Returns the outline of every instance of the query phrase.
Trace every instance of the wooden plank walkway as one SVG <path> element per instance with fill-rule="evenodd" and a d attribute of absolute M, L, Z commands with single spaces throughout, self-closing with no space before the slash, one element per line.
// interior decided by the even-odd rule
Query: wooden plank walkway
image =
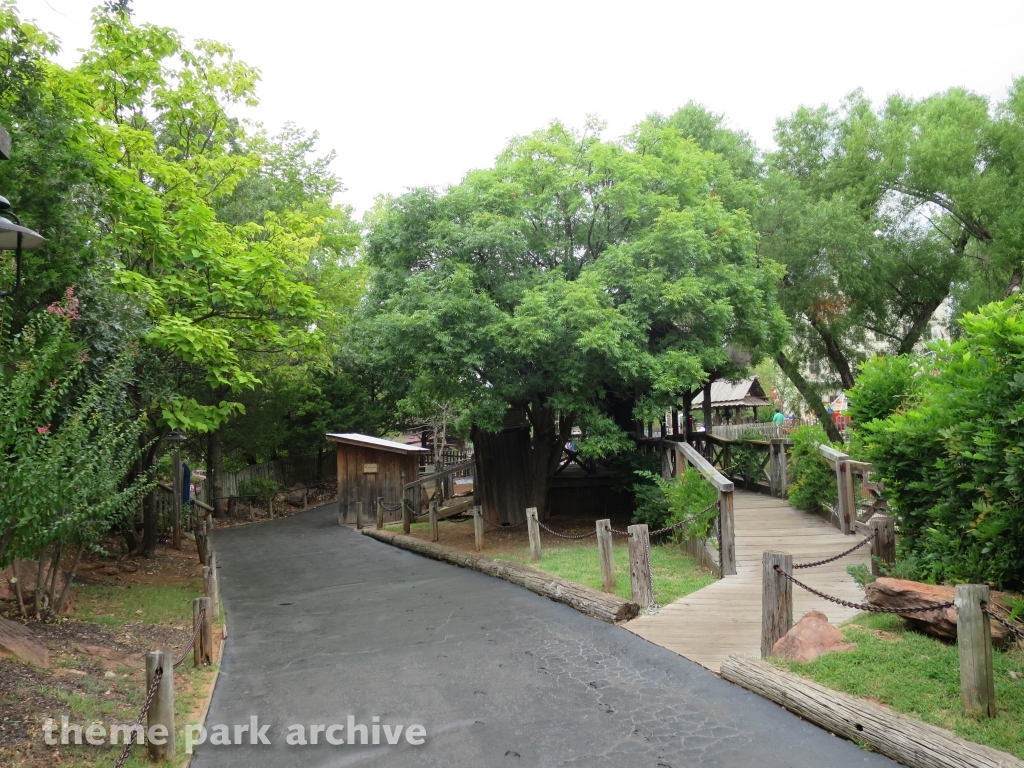
<path fill-rule="evenodd" d="M 847 549 L 864 538 L 861 534 L 847 536 L 821 518 L 766 495 L 737 490 L 734 499 L 737 575 L 729 576 L 661 608 L 658 614 L 640 617 L 624 624 L 625 628 L 655 644 L 662 646 L 717 672 L 728 655 L 739 654 L 760 658 L 762 575 L 762 551 L 774 550 L 792 553 L 795 563 L 824 559 Z M 864 602 L 864 592 L 845 571 L 848 565 L 859 563 L 870 564 L 870 544 L 834 563 L 797 571 L 797 578 L 826 593 L 849 601 Z M 858 612 L 819 598 L 793 585 L 794 622 L 811 609 L 822 611 L 834 625 L 847 620 Z"/>

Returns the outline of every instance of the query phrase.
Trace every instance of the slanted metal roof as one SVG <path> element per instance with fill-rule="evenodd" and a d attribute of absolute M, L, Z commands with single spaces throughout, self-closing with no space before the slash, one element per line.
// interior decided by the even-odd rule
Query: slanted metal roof
<path fill-rule="evenodd" d="M 429 453 L 428 449 L 371 436 L 354 433 L 329 433 L 325 436 L 329 441 L 403 454 L 422 453 Z"/>
<path fill-rule="evenodd" d="M 750 377 L 734 382 L 723 380 L 717 380 L 711 383 L 711 408 L 740 407 L 758 407 L 771 405 L 770 401 L 766 399 L 765 394 L 756 377 Z M 704 393 L 702 389 L 693 399 L 691 407 L 695 410 L 703 407 Z"/>

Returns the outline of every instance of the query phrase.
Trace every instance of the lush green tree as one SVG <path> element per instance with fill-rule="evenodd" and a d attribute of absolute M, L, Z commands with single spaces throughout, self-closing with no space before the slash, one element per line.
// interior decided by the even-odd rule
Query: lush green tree
<path fill-rule="evenodd" d="M 439 401 L 464 402 L 470 411 L 484 487 L 507 481 L 500 518 L 520 520 L 527 505 L 546 513 L 548 484 L 573 426 L 584 429 L 581 449 L 589 456 L 606 456 L 629 446 L 613 402 L 628 402 L 626 422 L 672 403 L 681 391 L 695 388 L 712 373 L 739 370 L 727 345 L 756 352 L 784 326 L 773 299 L 777 267 L 755 255 L 755 237 L 746 213 L 720 192 L 736 185 L 725 163 L 661 121 L 644 122 L 623 142 L 602 141 L 595 124 L 578 134 L 560 125 L 514 140 L 491 169 L 475 171 L 443 193 L 423 188 L 384 202 L 370 219 L 366 254 L 373 270 L 366 308 L 368 320 L 359 339 L 396 373 L 390 385 L 397 391 L 415 381 Z M 489 457 L 508 451 L 523 458 L 489 473 Z"/>

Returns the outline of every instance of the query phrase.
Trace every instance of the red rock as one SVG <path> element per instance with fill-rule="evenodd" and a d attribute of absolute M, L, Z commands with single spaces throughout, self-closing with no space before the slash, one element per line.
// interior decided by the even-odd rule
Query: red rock
<path fill-rule="evenodd" d="M 792 661 L 808 662 L 826 653 L 852 650 L 857 644 L 848 643 L 842 633 L 828 622 L 827 617 L 821 612 L 812 610 L 806 614 L 781 638 L 774 645 L 772 651 L 773 656 Z"/>
<path fill-rule="evenodd" d="M 0 617 L 0 655 L 11 656 L 41 667 L 50 667 L 49 651 L 26 626 L 14 621 Z"/>
<path fill-rule="evenodd" d="M 864 587 L 866 598 L 872 605 L 901 608 L 938 605 L 954 602 L 955 589 L 951 587 L 926 584 L 908 580 L 882 577 Z M 949 607 L 907 614 L 901 614 L 901 618 L 918 631 L 948 641 L 956 641 L 957 614 L 954 607 Z M 990 624 L 993 643 L 999 647 L 1007 641 L 1009 633 L 1001 624 L 991 619 Z M 1005 605 L 1003 593 L 992 591 L 989 595 L 994 605 Z"/>

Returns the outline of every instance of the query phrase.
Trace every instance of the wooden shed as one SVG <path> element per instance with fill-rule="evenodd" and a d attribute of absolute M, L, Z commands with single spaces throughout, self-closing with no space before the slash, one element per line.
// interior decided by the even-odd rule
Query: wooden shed
<path fill-rule="evenodd" d="M 337 444 L 337 467 L 339 512 L 344 523 L 356 523 L 356 503 L 361 501 L 364 521 L 376 520 L 376 499 L 381 496 L 389 506 L 396 507 L 403 500 L 403 485 L 418 479 L 419 455 L 430 451 L 420 447 L 355 433 L 334 434 L 328 432 L 327 439 Z M 400 509 L 386 511 L 385 520 L 401 520 Z"/>

